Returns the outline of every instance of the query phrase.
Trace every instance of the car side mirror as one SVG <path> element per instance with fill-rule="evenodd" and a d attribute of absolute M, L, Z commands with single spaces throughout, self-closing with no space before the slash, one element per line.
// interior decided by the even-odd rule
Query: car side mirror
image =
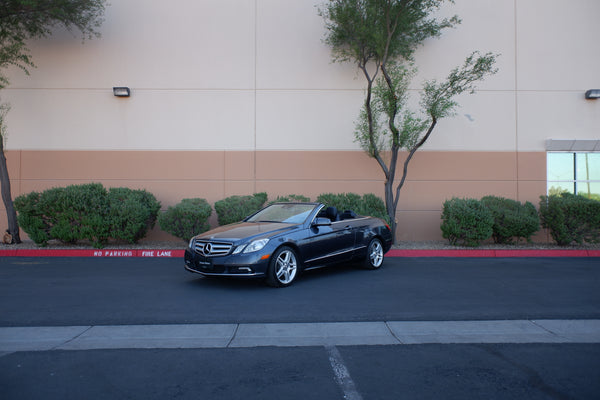
<path fill-rule="evenodd" d="M 312 226 L 330 226 L 331 224 L 331 220 L 327 218 L 319 217 L 317 217 L 313 222 Z"/>

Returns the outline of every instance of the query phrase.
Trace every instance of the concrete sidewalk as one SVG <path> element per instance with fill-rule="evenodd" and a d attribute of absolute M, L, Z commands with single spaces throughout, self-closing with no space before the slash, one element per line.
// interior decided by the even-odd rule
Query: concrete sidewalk
<path fill-rule="evenodd" d="M 311 346 L 378 345 L 401 345 L 435 343 L 449 344 L 454 343 L 600 343 L 600 320 L 504 320 L 482 321 L 414 321 L 310 323 L 157 325 L 81 326 L 53 327 L 0 327 L 0 353 L 23 351 L 73 350 L 138 348 L 144 349 L 161 348 L 226 348 L 271 346 L 288 347 Z"/>

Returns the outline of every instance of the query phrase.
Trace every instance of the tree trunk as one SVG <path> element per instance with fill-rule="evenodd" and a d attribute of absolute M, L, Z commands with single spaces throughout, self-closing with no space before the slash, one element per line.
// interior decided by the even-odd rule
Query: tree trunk
<path fill-rule="evenodd" d="M 390 223 L 389 223 L 392 234 L 392 243 L 396 245 L 396 229 L 397 225 L 396 220 L 396 209 L 394 200 L 393 189 L 393 181 L 388 179 L 385 183 L 385 201 L 386 209 Z"/>
<path fill-rule="evenodd" d="M 8 228 L 7 233 L 11 236 L 10 241 L 11 244 L 16 244 L 21 243 L 17 218 L 12 199 L 11 190 L 6 158 L 4 152 L 2 136 L 0 134 L 0 177 L 1 193 L 4 205 L 6 210 L 8 222 Z"/>

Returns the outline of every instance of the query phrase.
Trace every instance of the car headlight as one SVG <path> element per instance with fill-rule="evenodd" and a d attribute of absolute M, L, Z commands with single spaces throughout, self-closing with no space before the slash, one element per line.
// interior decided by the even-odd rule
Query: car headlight
<path fill-rule="evenodd" d="M 232 255 L 238 254 L 244 250 L 246 246 L 247 245 L 243 245 L 236 247 L 232 253 Z"/>
<path fill-rule="evenodd" d="M 264 238 L 266 239 L 262 239 L 256 240 L 252 242 L 245 247 L 243 251 L 245 253 L 249 253 L 253 252 L 258 251 L 265 247 L 269 240 L 269 239 Z"/>
<path fill-rule="evenodd" d="M 191 248 L 193 248 L 194 244 L 194 240 L 196 239 L 193 238 L 191 239 L 190 239 L 188 247 Z"/>

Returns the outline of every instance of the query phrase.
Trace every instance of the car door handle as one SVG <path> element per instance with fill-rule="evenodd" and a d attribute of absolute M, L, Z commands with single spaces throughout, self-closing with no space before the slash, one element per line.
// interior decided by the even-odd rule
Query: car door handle
<path fill-rule="evenodd" d="M 342 229 L 338 230 L 336 235 L 340 236 L 349 234 L 350 232 L 351 234 L 351 227 L 349 224 Z"/>

